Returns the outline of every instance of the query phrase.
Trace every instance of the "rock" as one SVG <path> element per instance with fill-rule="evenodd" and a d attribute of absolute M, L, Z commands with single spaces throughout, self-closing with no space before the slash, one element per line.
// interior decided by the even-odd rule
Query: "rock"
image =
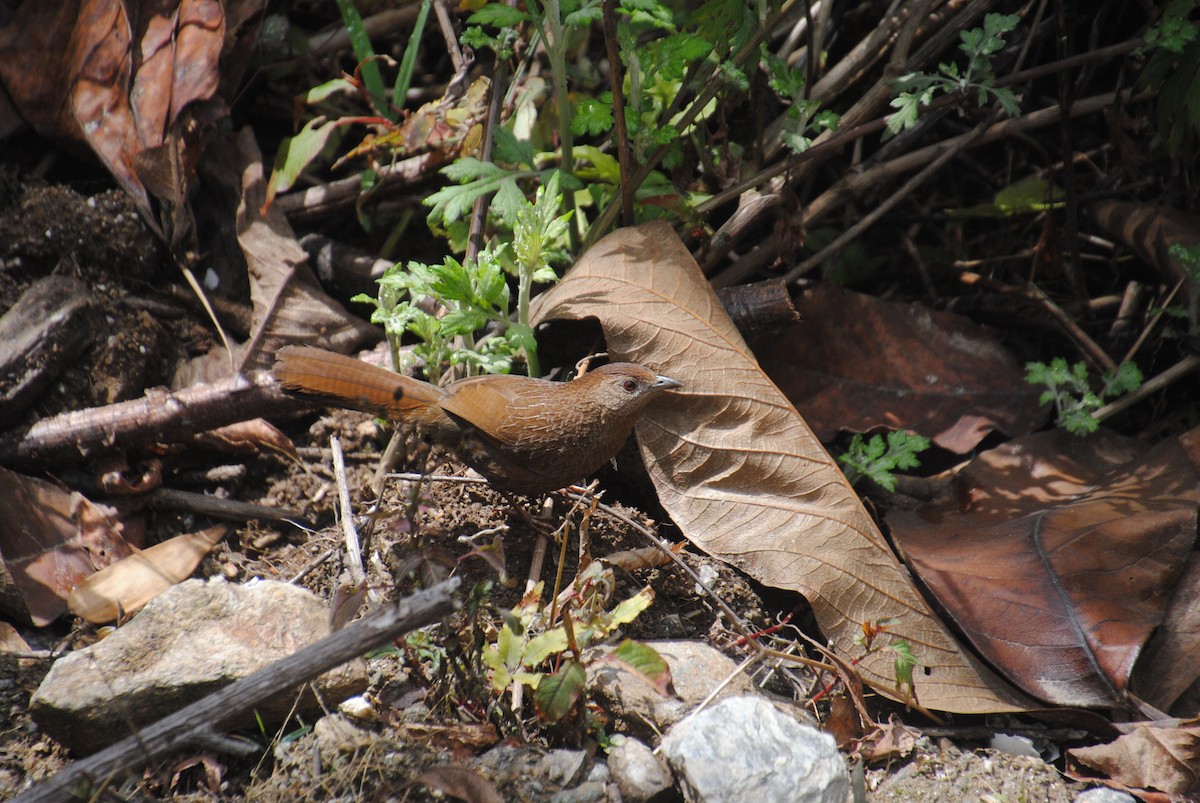
<path fill-rule="evenodd" d="M 648 800 L 655 795 L 672 786 L 673 779 L 665 761 L 654 753 L 649 746 L 638 740 L 626 737 L 609 752 L 608 759 L 608 768 L 621 793 L 623 800 L 635 803 Z"/>
<path fill-rule="evenodd" d="M 647 739 L 665 731 L 685 716 L 714 690 L 732 676 L 732 680 L 715 699 L 720 700 L 733 696 L 759 693 L 744 673 L 736 674 L 737 664 L 731 659 L 705 643 L 696 641 L 647 641 L 647 645 L 654 648 L 669 664 L 677 697 L 665 697 L 639 676 L 611 665 L 599 665 L 590 671 L 589 685 L 605 703 L 605 709 L 625 726 L 624 730 Z M 790 710 L 801 711 L 788 701 L 782 701 Z M 648 728 L 647 721 L 654 727 Z"/>
<path fill-rule="evenodd" d="M 1136 803 L 1136 799 L 1130 794 L 1107 787 L 1100 786 L 1088 789 L 1077 794 L 1074 799 L 1074 803 Z"/>
<path fill-rule="evenodd" d="M 764 698 L 753 696 L 729 698 L 677 724 L 663 739 L 662 752 L 673 769 L 687 800 L 696 803 L 719 803 L 752 800 L 816 803 L 845 803 L 850 790 L 846 765 L 831 736 L 784 714 Z"/>
<path fill-rule="evenodd" d="M 173 587 L 151 601 L 133 620 L 102 641 L 68 655 L 56 662 L 29 703 L 32 716 L 45 732 L 78 754 L 86 754 L 132 734 L 136 728 L 153 722 L 328 635 L 328 608 L 318 597 L 301 588 L 272 580 L 237 586 L 217 577 L 208 581 L 190 580 Z M 355 659 L 319 677 L 315 682 L 323 699 L 333 704 L 366 688 L 366 667 L 363 659 Z M 297 691 L 289 688 L 245 715 L 244 727 L 258 731 L 257 714 L 268 727 L 281 723 L 293 707 Z M 319 704 L 307 687 L 298 710 L 320 712 Z"/>
<path fill-rule="evenodd" d="M 585 769 L 588 765 L 589 756 L 586 751 L 559 749 L 550 752 L 542 757 L 537 770 L 539 774 L 552 784 L 561 787 L 569 787 L 583 779 Z"/>

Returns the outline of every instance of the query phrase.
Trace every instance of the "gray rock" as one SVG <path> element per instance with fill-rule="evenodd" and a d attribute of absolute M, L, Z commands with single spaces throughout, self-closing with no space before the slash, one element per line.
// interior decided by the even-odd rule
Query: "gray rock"
<path fill-rule="evenodd" d="M 594 689 L 613 718 L 623 723 L 622 732 L 630 732 L 647 739 L 655 738 L 684 717 L 727 679 L 732 678 L 715 699 L 758 693 L 750 679 L 743 673 L 735 674 L 738 664 L 706 643 L 695 641 L 647 641 L 648 645 L 654 648 L 669 664 L 676 697 L 665 697 L 641 677 L 613 666 L 600 664 L 590 671 L 589 687 Z M 783 704 L 797 712 L 796 716 L 807 716 L 788 701 Z"/>
<path fill-rule="evenodd" d="M 548 753 L 541 759 L 537 770 L 539 774 L 551 783 L 560 787 L 569 787 L 583 779 L 585 769 L 588 765 L 589 755 L 583 750 L 556 749 Z"/>
<path fill-rule="evenodd" d="M 1107 787 L 1102 786 L 1091 788 L 1081 792 L 1074 797 L 1074 803 L 1136 803 L 1136 799 L 1132 795 Z"/>
<path fill-rule="evenodd" d="M 32 716 L 45 732 L 75 752 L 85 754 L 132 734 L 137 728 L 153 722 L 328 635 L 328 608 L 321 599 L 301 588 L 272 580 L 237 586 L 217 577 L 208 581 L 190 580 L 171 588 L 150 602 L 133 620 L 102 641 L 68 655 L 56 662 L 29 703 Z M 357 658 L 319 677 L 315 683 L 322 698 L 332 704 L 366 689 L 366 666 Z M 275 697 L 245 715 L 245 726 L 257 730 L 256 712 L 268 727 L 282 722 L 292 709 L 298 690 L 282 689 Z M 306 686 L 298 710 L 317 713 L 322 709 Z"/>
<path fill-rule="evenodd" d="M 832 737 L 783 713 L 761 697 L 730 698 L 679 723 L 663 739 L 662 752 L 673 769 L 687 800 L 696 803 L 731 803 L 750 800 L 814 803 L 845 803 L 850 789 L 846 765 Z"/>
<path fill-rule="evenodd" d="M 645 801 L 671 786 L 673 782 L 671 773 L 664 760 L 658 756 L 643 742 L 630 738 L 625 738 L 610 751 L 608 758 L 608 768 L 620 791 L 623 799 L 632 803 L 639 803 Z"/>

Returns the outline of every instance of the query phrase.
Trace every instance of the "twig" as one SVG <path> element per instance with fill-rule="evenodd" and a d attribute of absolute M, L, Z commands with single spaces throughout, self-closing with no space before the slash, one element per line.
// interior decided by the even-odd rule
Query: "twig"
<path fill-rule="evenodd" d="M 1030 284 L 1023 292 L 1038 303 L 1065 331 L 1087 357 L 1098 367 L 1105 371 L 1116 371 L 1117 364 L 1108 353 L 1093 340 L 1060 306 L 1051 299 L 1036 285 Z"/>
<path fill-rule="evenodd" d="M 159 757 L 199 743 L 212 743 L 220 730 L 238 721 L 254 706 L 288 688 L 292 688 L 400 636 L 440 620 L 461 607 L 455 596 L 461 581 L 456 577 L 418 592 L 357 621 L 311 645 L 221 689 L 96 754 L 76 762 L 18 796 L 13 803 L 57 803 L 83 793 L 90 799 L 99 798 L 103 788 L 116 778 Z"/>
<path fill-rule="evenodd" d="M 754 637 L 748 624 L 732 610 L 724 600 L 718 595 L 680 558 L 666 541 L 622 512 L 603 503 L 599 503 L 599 509 L 630 526 L 640 534 L 650 543 L 670 558 L 704 593 L 708 595 L 725 615 L 732 627 L 756 649 L 762 649 Z M 562 491 L 568 498 L 582 500 L 583 496 L 575 492 Z"/>
<path fill-rule="evenodd" d="M 969 147 L 984 135 L 995 114 L 994 112 L 970 134 L 962 138 L 958 138 L 954 145 L 946 146 L 936 159 L 903 184 L 898 190 L 836 238 L 833 242 L 789 271 L 782 280 L 786 283 L 791 283 L 818 265 L 829 256 L 837 252 L 845 245 L 858 237 L 911 193 L 926 180 L 938 172 L 963 150 Z"/>
<path fill-rule="evenodd" d="M 227 379 L 174 392 L 154 388 L 141 399 L 100 407 L 74 411 L 42 420 L 24 429 L 6 433 L 0 440 L 0 462 L 53 464 L 76 461 L 100 452 L 142 447 L 155 443 L 179 440 L 198 432 L 262 416 L 286 414 L 311 408 L 313 404 L 286 396 L 269 372 L 257 371 Z"/>
<path fill-rule="evenodd" d="M 207 494 L 168 488 L 158 488 L 147 495 L 146 500 L 149 506 L 154 509 L 183 511 L 218 518 L 238 521 L 261 520 L 304 525 L 304 517 L 300 511 L 221 498 Z"/>
<path fill-rule="evenodd" d="M 351 585 L 358 586 L 365 582 L 365 570 L 362 557 L 361 544 L 353 521 L 354 515 L 349 492 L 343 455 L 339 439 L 335 435 L 330 437 L 330 441 L 335 479 L 338 490 L 338 496 L 341 526 L 345 545 L 346 559 Z"/>
<path fill-rule="evenodd" d="M 1163 389 L 1184 376 L 1200 367 L 1200 355 L 1191 354 L 1187 356 L 1173 366 L 1143 383 L 1136 391 L 1121 397 L 1095 411 L 1092 416 L 1102 421 L 1136 404 L 1156 392 Z"/>

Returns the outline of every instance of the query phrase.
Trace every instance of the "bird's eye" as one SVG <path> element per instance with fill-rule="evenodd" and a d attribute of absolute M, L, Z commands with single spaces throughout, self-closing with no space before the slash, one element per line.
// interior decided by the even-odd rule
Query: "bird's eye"
<path fill-rule="evenodd" d="M 625 391 L 630 393 L 634 392 L 637 388 L 637 382 L 632 379 L 627 379 L 622 382 L 622 387 Z"/>

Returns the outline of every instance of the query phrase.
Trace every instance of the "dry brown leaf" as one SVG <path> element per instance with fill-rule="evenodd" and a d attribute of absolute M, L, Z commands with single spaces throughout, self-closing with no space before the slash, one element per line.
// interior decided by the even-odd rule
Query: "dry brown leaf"
<path fill-rule="evenodd" d="M 1038 402 L 1038 391 L 1024 381 L 1023 370 L 1014 357 L 982 327 L 953 313 L 932 311 L 921 305 L 886 301 L 823 283 L 795 300 L 800 320 L 754 346 L 763 367 L 801 412 L 820 440 L 830 441 L 842 430 L 864 432 L 879 428 L 911 430 L 926 436 L 945 449 L 961 454 L 972 451 L 987 434 L 997 429 L 1012 437 L 1029 433 L 1044 424 L 1048 413 Z"/>
<path fill-rule="evenodd" d="M 46 626 L 67 610 L 67 597 L 73 587 L 84 578 L 131 553 L 132 549 L 121 535 L 122 525 L 115 520 L 110 509 L 93 504 L 79 494 L 64 490 L 52 484 L 0 468 L 0 523 L 0 556 L 4 557 L 0 571 L 0 602 L 10 615 L 30 620 L 37 626 Z"/>
<path fill-rule="evenodd" d="M 248 345 L 234 344 L 235 360 L 241 370 L 271 367 L 277 348 L 296 341 L 346 353 L 364 342 L 380 340 L 382 332 L 354 315 L 324 292 L 306 262 L 308 258 L 283 214 L 276 206 L 260 213 L 265 197 L 265 182 L 261 154 L 249 127 L 237 134 L 236 140 L 214 142 L 210 147 L 214 163 L 213 176 L 238 198 L 236 217 L 237 238 L 248 269 L 255 330 Z M 230 373 L 228 353 L 218 348 L 183 365 L 171 382 L 176 388 L 227 377 Z"/>
<path fill-rule="evenodd" d="M 379 340 L 380 331 L 349 313 L 322 290 L 310 268 L 305 265 L 309 257 L 299 244 L 282 211 L 272 208 L 264 214 L 259 211 L 265 202 L 266 185 L 261 155 L 250 129 L 244 129 L 237 138 L 242 184 L 242 197 L 237 210 L 237 237 L 249 270 L 255 323 L 258 331 L 255 336 L 257 347 L 241 368 L 269 367 L 278 348 L 290 342 L 303 342 L 326 347 L 345 353 L 364 342 Z"/>
<path fill-rule="evenodd" d="M 1133 690 L 1143 699 L 1160 710 L 1168 712 L 1179 698 L 1200 679 L 1200 553 L 1193 551 L 1188 558 L 1169 604 L 1161 626 L 1147 643 L 1137 661 L 1131 681 Z"/>
<path fill-rule="evenodd" d="M 959 474 L 945 496 L 916 512 L 902 512 L 889 517 L 893 539 L 907 560 L 982 655 L 1025 691 L 1052 704 L 1079 706 L 1121 706 L 1133 664 L 1150 633 L 1162 621 L 1168 599 L 1196 537 L 1196 508 L 1200 500 L 1200 479 L 1178 439 L 1165 442 L 1147 452 L 1137 442 L 1102 431 L 1084 440 L 1059 430 L 1028 436 L 983 454 Z"/>
<path fill-rule="evenodd" d="M 1146 723 L 1135 727 L 1129 732 L 1106 744 L 1068 750 L 1068 757 L 1129 790 L 1156 790 L 1193 801 L 1200 790 L 1200 722 L 1194 719 L 1186 722 Z M 1083 778 L 1078 773 L 1072 772 L 1072 777 Z"/>
<path fill-rule="evenodd" d="M 126 2 L 119 0 L 66 0 L 54 3 L 23 3 L 0 39 L 0 76 L 26 120 L 43 135 L 83 141 L 93 150 L 151 223 L 155 220 L 147 191 L 134 167 L 136 155 L 164 144 L 189 104 L 214 98 L 220 81 L 219 62 L 225 42 L 225 15 L 220 0 L 198 0 Z M 180 138 L 181 147 L 196 147 Z"/>
<path fill-rule="evenodd" d="M 229 528 L 225 525 L 218 525 L 199 532 L 177 536 L 130 555 L 89 576 L 75 587 L 69 597 L 69 609 L 77 616 L 96 624 L 113 622 L 122 615 L 138 610 L 156 596 L 172 586 L 188 578 L 211 548 L 225 536 Z"/>
<path fill-rule="evenodd" d="M 481 775 L 465 767 L 448 765 L 427 769 L 414 779 L 411 783 L 424 785 L 445 795 L 471 803 L 502 803 L 503 799 L 493 783 Z"/>
<path fill-rule="evenodd" d="M 820 626 L 842 656 L 855 660 L 862 653 L 854 642 L 864 623 L 891 622 L 888 632 L 907 641 L 921 663 L 914 676 L 921 705 L 956 712 L 1016 711 L 1032 704 L 963 650 L 929 609 L 835 464 L 789 402 L 760 369 L 692 257 L 668 224 L 658 222 L 618 231 L 594 245 L 561 283 L 540 297 L 534 320 L 599 318 L 612 359 L 638 361 L 684 382 L 668 402 L 651 406 L 636 428 L 640 450 L 663 505 L 692 543 L 768 585 L 803 593 L 812 605 Z M 883 650 L 867 657 L 857 666 L 868 684 L 897 697 L 893 656 Z"/>

